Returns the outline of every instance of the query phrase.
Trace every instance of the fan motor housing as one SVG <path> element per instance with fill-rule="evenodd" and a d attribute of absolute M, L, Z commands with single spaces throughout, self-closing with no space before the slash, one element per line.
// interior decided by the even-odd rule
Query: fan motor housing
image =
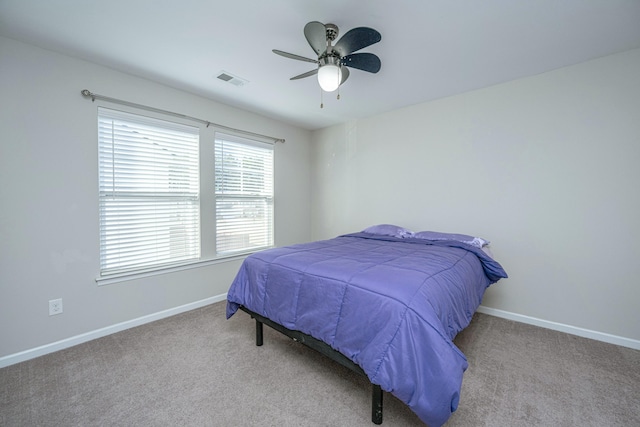
<path fill-rule="evenodd" d="M 342 65 L 341 60 L 341 58 L 335 53 L 331 55 L 324 55 L 319 58 L 319 66 L 321 67 L 325 65 L 333 65 L 340 66 Z"/>

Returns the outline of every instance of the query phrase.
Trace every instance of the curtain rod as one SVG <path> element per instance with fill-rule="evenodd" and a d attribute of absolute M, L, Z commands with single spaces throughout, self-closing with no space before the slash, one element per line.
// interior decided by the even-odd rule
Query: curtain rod
<path fill-rule="evenodd" d="M 208 127 L 212 125 L 216 127 L 235 132 L 244 134 L 273 140 L 274 143 L 280 142 L 284 143 L 285 139 L 281 138 L 277 138 L 248 131 L 243 130 L 221 125 L 216 123 L 201 119 L 182 114 L 156 108 L 140 104 L 130 102 L 97 94 L 93 93 L 86 89 L 81 91 L 81 93 L 85 98 L 91 98 L 92 102 L 97 99 L 124 105 L 137 108 L 181 118 L 186 119 L 204 124 Z"/>

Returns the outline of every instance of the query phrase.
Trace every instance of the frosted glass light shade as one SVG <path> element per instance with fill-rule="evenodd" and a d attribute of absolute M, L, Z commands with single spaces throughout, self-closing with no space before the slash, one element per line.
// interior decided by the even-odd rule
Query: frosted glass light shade
<path fill-rule="evenodd" d="M 332 92 L 336 90 L 340 85 L 342 78 L 342 73 L 340 67 L 336 65 L 330 64 L 326 64 L 328 65 L 321 66 L 318 71 L 318 81 L 320 86 L 324 91 L 328 92 Z"/>

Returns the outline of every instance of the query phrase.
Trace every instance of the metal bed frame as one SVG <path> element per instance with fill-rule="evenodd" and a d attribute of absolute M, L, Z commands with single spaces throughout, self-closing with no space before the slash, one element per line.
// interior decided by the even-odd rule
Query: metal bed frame
<path fill-rule="evenodd" d="M 368 378 L 362 368 L 341 353 L 335 350 L 325 343 L 309 335 L 299 331 L 291 330 L 273 321 L 250 310 L 243 306 L 238 307 L 247 313 L 256 320 L 256 346 L 263 346 L 263 323 L 277 331 L 317 351 L 353 371 Z M 382 424 L 383 406 L 383 394 L 380 385 L 372 384 L 372 422 L 377 425 Z"/>

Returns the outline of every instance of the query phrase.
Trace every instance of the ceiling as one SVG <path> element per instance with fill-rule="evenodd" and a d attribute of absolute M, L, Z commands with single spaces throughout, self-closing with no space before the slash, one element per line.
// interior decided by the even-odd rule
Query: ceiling
<path fill-rule="evenodd" d="M 640 0 L 340 0 L 307 1 L 301 0 L 179 0 L 0 0 L 0 35 L 98 63 L 308 129 L 316 129 L 537 74 L 611 54 L 640 47 Z M 340 90 L 340 101 L 333 93 L 324 95 L 324 108 L 320 108 L 321 92 L 314 76 L 291 82 L 289 78 L 312 69 L 315 65 L 274 55 L 271 50 L 276 49 L 311 58 L 316 57 L 303 35 L 303 26 L 310 21 L 337 24 L 341 34 L 357 26 L 373 27 L 382 34 L 382 41 L 360 51 L 375 53 L 382 60 L 382 68 L 376 75 L 355 69 Z M 247 81 L 242 87 L 215 78 L 223 71 Z"/>

